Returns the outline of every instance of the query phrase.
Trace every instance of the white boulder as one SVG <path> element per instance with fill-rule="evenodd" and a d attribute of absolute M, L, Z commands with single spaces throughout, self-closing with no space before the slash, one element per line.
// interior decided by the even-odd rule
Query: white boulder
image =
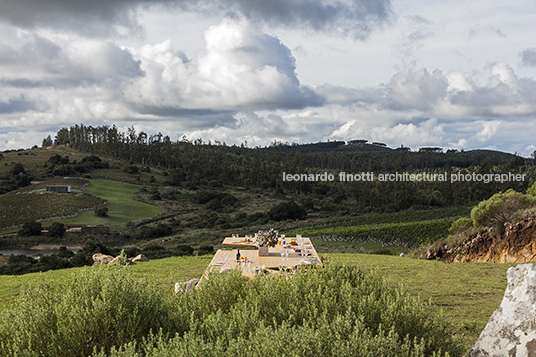
<path fill-rule="evenodd" d="M 507 272 L 508 284 L 501 304 L 493 314 L 475 344 L 465 357 L 529 357 L 536 356 L 536 266 L 532 264 L 522 264 L 515 267 L 509 268 Z"/>
<path fill-rule="evenodd" d="M 101 253 L 97 253 L 93 255 L 92 258 L 94 262 L 93 266 L 104 265 L 105 265 L 112 261 L 114 258 L 113 256 L 107 255 Z"/>

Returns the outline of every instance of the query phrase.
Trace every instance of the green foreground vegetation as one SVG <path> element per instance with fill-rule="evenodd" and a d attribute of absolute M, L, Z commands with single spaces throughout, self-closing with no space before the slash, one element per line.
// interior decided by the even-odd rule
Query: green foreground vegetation
<path fill-rule="evenodd" d="M 214 274 L 197 289 L 185 294 L 171 295 L 153 283 L 148 275 L 140 280 L 130 275 L 128 267 L 114 266 L 97 267 L 78 271 L 58 284 L 41 283 L 24 292 L 2 312 L 0 320 L 0 351 L 3 356 L 149 356 L 267 356 L 415 356 L 459 356 L 464 352 L 459 340 L 451 339 L 453 328 L 439 310 L 392 286 L 377 274 L 365 274 L 355 267 L 331 264 L 323 269 L 304 267 L 290 278 L 284 275 L 275 275 L 249 280 L 244 279 L 239 271 L 232 271 L 228 274 Z"/>
<path fill-rule="evenodd" d="M 355 266 L 365 272 L 373 272 L 386 278 L 390 284 L 402 286 L 404 290 L 414 297 L 418 297 L 423 301 L 430 301 L 431 305 L 439 308 L 444 312 L 444 316 L 437 315 L 437 319 L 443 319 L 452 325 L 452 332 L 464 349 L 468 350 L 483 329 L 492 313 L 499 305 L 507 283 L 506 270 L 512 265 L 479 263 L 471 264 L 446 263 L 439 261 L 427 261 L 383 255 L 361 254 L 329 254 L 330 265 L 348 265 Z M 126 268 L 136 280 L 143 281 L 148 280 L 158 285 L 162 291 L 171 294 L 175 283 L 201 277 L 212 256 L 193 256 L 191 257 L 174 257 L 135 264 Z M 3 302 L 0 306 L 5 308 L 15 301 L 12 297 L 29 288 L 34 288 L 40 283 L 45 282 L 57 286 L 63 286 L 72 274 L 96 269 L 92 267 L 85 267 L 14 276 L 0 276 L 0 298 Z"/>

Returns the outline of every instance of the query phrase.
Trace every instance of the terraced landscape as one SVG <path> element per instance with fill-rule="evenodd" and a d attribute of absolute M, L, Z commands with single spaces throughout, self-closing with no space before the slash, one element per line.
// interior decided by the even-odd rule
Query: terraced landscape
<path fill-rule="evenodd" d="M 0 229 L 5 230 L 21 226 L 24 222 L 35 221 L 49 221 L 54 220 L 65 224 L 106 225 L 111 225 L 116 228 L 127 222 L 160 214 L 163 211 L 159 207 L 133 200 L 132 196 L 141 186 L 123 182 L 101 179 L 62 179 L 56 178 L 16 190 L 0 197 Z M 60 194 L 44 193 L 47 185 L 70 185 L 73 192 L 69 194 Z M 108 209 L 108 217 L 95 217 L 92 211 L 95 206 L 105 204 Z"/>
<path fill-rule="evenodd" d="M 27 222 L 34 221 L 59 220 L 75 216 L 82 211 L 91 210 L 97 205 L 104 204 L 107 200 L 82 192 L 83 187 L 89 183 L 89 180 L 73 179 L 54 179 L 49 180 L 11 192 L 0 197 L 0 229 L 5 230 L 18 227 Z M 69 194 L 46 193 L 45 189 L 47 185 L 70 185 L 73 191 Z"/>

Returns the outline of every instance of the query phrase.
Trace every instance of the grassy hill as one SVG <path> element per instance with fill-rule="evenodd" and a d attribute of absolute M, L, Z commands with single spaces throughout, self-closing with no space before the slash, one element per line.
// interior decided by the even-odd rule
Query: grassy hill
<path fill-rule="evenodd" d="M 121 224 L 139 219 L 152 217 L 162 213 L 162 208 L 142 202 L 133 200 L 132 195 L 141 188 L 141 186 L 123 182 L 101 179 L 91 179 L 89 185 L 84 188 L 84 192 L 107 201 L 106 207 L 108 207 L 108 217 L 96 217 L 90 211 L 82 212 L 76 217 L 60 220 L 61 223 L 68 224 L 77 224 L 98 225 L 96 224 L 110 225 L 114 228 L 118 228 Z"/>

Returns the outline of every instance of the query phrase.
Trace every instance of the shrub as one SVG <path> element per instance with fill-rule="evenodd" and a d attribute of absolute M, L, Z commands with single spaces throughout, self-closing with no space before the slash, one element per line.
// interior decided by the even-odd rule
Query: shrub
<path fill-rule="evenodd" d="M 79 271 L 71 276 L 64 284 L 54 286 L 42 284 L 22 293 L 10 307 L 4 310 L 0 323 L 0 356 L 90 356 L 95 348 L 108 352 L 112 346 L 119 346 L 132 341 L 139 341 L 152 330 L 157 331 L 162 329 L 163 333 L 178 332 L 182 330 L 178 324 L 173 301 L 169 297 L 164 295 L 164 290 L 148 281 L 142 282 L 131 277 L 124 268 L 112 266 L 86 269 Z"/>
<path fill-rule="evenodd" d="M 462 217 L 455 221 L 454 221 L 449 229 L 449 233 L 454 234 L 461 233 L 465 231 L 473 226 L 473 219 L 469 218 Z"/>
<path fill-rule="evenodd" d="M 124 168 L 123 167 L 123 172 L 127 173 L 128 174 L 135 174 L 139 173 L 139 169 L 138 166 L 134 165 L 129 165 Z"/>
<path fill-rule="evenodd" d="M 141 254 L 143 254 L 148 258 L 152 260 L 166 258 L 172 256 L 173 254 L 164 247 L 157 245 L 150 245 L 142 249 Z"/>
<path fill-rule="evenodd" d="M 201 245 L 198 249 L 198 255 L 214 254 L 214 248 L 213 246 L 208 244 L 203 244 L 205 245 Z"/>
<path fill-rule="evenodd" d="M 87 265 L 92 265 L 93 261 L 92 256 L 96 253 L 100 253 L 108 255 L 113 255 L 113 251 L 102 244 L 90 242 L 88 243 L 72 257 L 68 261 L 74 266 L 79 267 Z"/>
<path fill-rule="evenodd" d="M 92 169 L 103 168 L 109 168 L 109 164 L 107 162 L 103 162 L 99 157 L 94 155 L 89 155 L 91 156 L 84 157 L 80 162 L 83 166 L 90 170 Z"/>
<path fill-rule="evenodd" d="M 22 228 L 18 231 L 18 235 L 21 236 L 26 236 L 24 237 L 40 235 L 42 226 L 41 223 L 37 222 L 27 222 L 25 223 L 24 223 Z"/>
<path fill-rule="evenodd" d="M 125 253 L 127 256 L 128 257 L 134 257 L 140 254 L 141 252 L 142 251 L 138 248 L 134 247 L 126 247 L 128 248 L 124 248 Z"/>
<path fill-rule="evenodd" d="M 294 202 L 284 202 L 276 205 L 269 210 L 268 215 L 271 220 L 278 221 L 290 219 L 294 220 L 306 218 L 307 214 L 305 209 Z"/>
<path fill-rule="evenodd" d="M 131 343 L 110 354 L 114 357 L 140 355 L 149 357 L 166 356 L 300 356 L 379 356 L 396 357 L 403 356 L 422 357 L 426 356 L 463 355 L 463 350 L 451 337 L 452 329 L 440 312 L 429 303 L 422 303 L 405 292 L 391 286 L 383 279 L 375 275 L 366 275 L 354 267 L 332 266 L 321 269 L 301 269 L 291 280 L 282 275 L 246 281 L 237 270 L 226 274 L 212 274 L 209 280 L 202 282 L 202 288 L 178 297 L 180 326 L 187 326 L 186 332 L 168 340 L 165 335 L 152 335 L 143 343 Z M 105 357 L 104 352 L 94 356 Z"/>
<path fill-rule="evenodd" d="M 75 255 L 74 254 L 74 253 L 66 248 L 67 247 L 60 247 L 58 253 L 55 254 L 58 256 L 64 258 L 70 258 Z"/>
<path fill-rule="evenodd" d="M 42 272 L 52 270 L 64 269 L 73 267 L 69 260 L 61 257 L 57 255 L 43 255 L 39 260 L 30 270 L 32 272 L 37 272 L 41 271 Z"/>
<path fill-rule="evenodd" d="M 394 254 L 390 249 L 386 248 L 381 248 L 372 252 L 374 253 L 372 254 L 383 255 L 394 255 Z"/>
<path fill-rule="evenodd" d="M 8 259 L 8 264 L 0 267 L 0 275 L 16 275 L 23 274 L 29 272 L 32 268 L 38 261 L 31 257 L 24 255 L 11 255 Z"/>
<path fill-rule="evenodd" d="M 157 189 L 155 189 L 151 191 L 149 199 L 150 198 L 152 200 L 162 200 L 162 197 L 160 193 Z"/>
<path fill-rule="evenodd" d="M 206 191 L 198 191 L 193 198 L 193 202 L 200 204 L 205 204 L 207 209 L 218 211 L 220 211 L 224 208 L 230 206 L 234 206 L 238 202 L 237 198 L 230 194 L 222 192 Z"/>
<path fill-rule="evenodd" d="M 108 207 L 106 206 L 95 206 L 93 215 L 94 214 L 97 217 L 107 217 L 108 215 Z"/>
<path fill-rule="evenodd" d="M 14 165 L 9 172 L 10 174 L 14 176 L 16 175 L 23 174 L 25 175 L 26 173 L 26 171 L 24 167 L 21 163 L 18 163 Z"/>
<path fill-rule="evenodd" d="M 265 214 L 261 212 L 256 212 L 258 213 L 254 213 L 248 216 L 248 220 L 253 223 L 253 222 L 266 223 L 267 218 Z"/>
<path fill-rule="evenodd" d="M 189 256 L 193 255 L 194 251 L 194 248 L 189 245 L 179 244 L 179 246 L 178 244 L 174 250 L 174 253 L 179 256 Z"/>
<path fill-rule="evenodd" d="M 170 235 L 174 232 L 173 231 L 171 226 L 167 224 L 158 224 L 158 225 L 154 227 L 148 226 L 143 226 L 140 230 L 139 232 L 141 237 L 146 239 L 157 238 L 166 236 Z"/>
<path fill-rule="evenodd" d="M 475 227 L 482 226 L 495 226 L 500 234 L 504 232 L 504 224 L 511 221 L 515 216 L 518 211 L 526 208 L 534 204 L 534 197 L 530 195 L 524 195 L 511 189 L 507 191 L 495 194 L 487 200 L 481 202 L 471 210 L 471 218 Z"/>
<path fill-rule="evenodd" d="M 49 236 L 54 237 L 61 237 L 65 234 L 66 230 L 64 225 L 63 223 L 55 222 L 49 227 L 48 234 Z"/>

